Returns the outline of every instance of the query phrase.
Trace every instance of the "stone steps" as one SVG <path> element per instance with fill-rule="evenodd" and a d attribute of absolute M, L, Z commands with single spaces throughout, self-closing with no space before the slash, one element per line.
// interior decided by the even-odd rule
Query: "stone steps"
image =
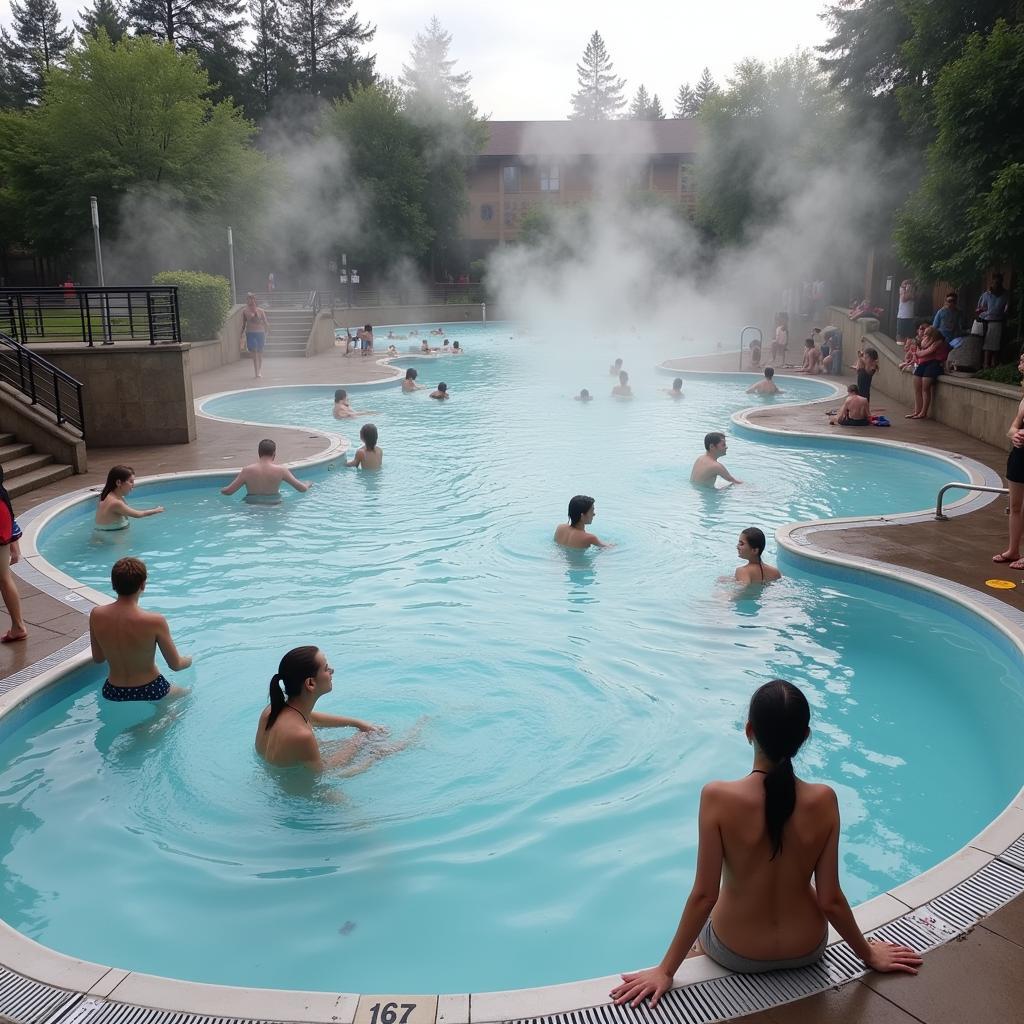
<path fill-rule="evenodd" d="M 1 433 L 0 438 L 0 464 L 4 472 L 4 483 L 9 494 L 13 498 L 71 475 L 74 469 L 71 465 L 57 463 L 52 455 L 36 452 L 31 444 L 19 442 L 13 433 Z"/>

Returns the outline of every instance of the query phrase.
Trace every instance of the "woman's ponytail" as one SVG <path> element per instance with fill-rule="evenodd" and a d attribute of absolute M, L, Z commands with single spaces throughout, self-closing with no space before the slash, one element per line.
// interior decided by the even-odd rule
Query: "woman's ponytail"
<path fill-rule="evenodd" d="M 269 687 L 270 712 L 265 727 L 268 730 L 272 726 L 278 715 L 285 705 L 286 701 L 284 693 L 281 686 L 281 677 L 279 673 L 275 673 L 270 682 Z"/>
<path fill-rule="evenodd" d="M 798 688 L 787 681 L 776 679 L 760 687 L 752 697 L 749 713 L 749 720 L 757 745 L 773 766 L 764 776 L 765 802 L 765 822 L 772 849 L 771 860 L 782 850 L 784 829 L 795 808 L 796 798 L 796 782 L 792 761 L 808 735 L 810 711 L 806 698 Z"/>
<path fill-rule="evenodd" d="M 780 759 L 764 777 L 765 799 L 765 816 L 766 826 L 772 847 L 771 860 L 781 851 L 784 826 L 792 814 L 795 807 L 796 794 L 795 779 L 791 758 L 787 756 Z"/>
<path fill-rule="evenodd" d="M 314 645 L 306 645 L 287 652 L 280 662 L 278 671 L 272 678 L 269 685 L 270 711 L 264 729 L 269 730 L 286 704 L 287 700 L 298 695 L 307 679 L 316 677 L 320 669 L 318 661 L 319 648 Z"/>

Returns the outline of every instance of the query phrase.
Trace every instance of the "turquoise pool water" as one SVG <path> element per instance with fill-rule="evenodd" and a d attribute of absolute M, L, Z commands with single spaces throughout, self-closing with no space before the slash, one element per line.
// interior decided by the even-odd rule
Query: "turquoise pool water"
<path fill-rule="evenodd" d="M 97 699 L 101 672 L 85 670 L 0 728 L 2 917 L 17 929 L 63 952 L 145 972 L 218 983 L 344 991 L 474 991 L 570 981 L 657 961 L 692 882 L 698 789 L 709 778 L 745 775 L 750 760 L 741 730 L 751 690 L 775 674 L 798 682 L 813 702 L 812 738 L 799 760 L 802 774 L 837 787 L 844 819 L 842 875 L 850 899 L 859 902 L 927 868 L 965 843 L 1010 801 L 1024 772 L 1019 658 L 1007 643 L 947 604 L 848 576 L 821 576 L 781 561 L 788 578 L 762 594 L 740 594 L 718 578 L 733 571 L 738 530 L 808 518 L 927 507 L 955 470 L 920 457 L 828 443 L 766 442 L 730 434 L 729 466 L 746 484 L 714 495 L 693 490 L 686 480 L 703 435 L 750 402 L 734 378 L 686 379 L 682 404 L 657 392 L 671 380 L 630 361 L 636 400 L 610 401 L 609 354 L 563 361 L 536 341 L 512 346 L 500 330 L 457 330 L 470 354 L 420 365 L 423 383 L 449 382 L 453 398 L 443 405 L 387 387 L 353 392 L 353 406 L 373 410 L 386 457 L 379 475 L 328 467 L 306 473 L 316 486 L 267 510 L 218 495 L 219 478 L 138 487 L 133 503 L 169 508 L 119 534 L 93 535 L 90 507 L 62 514 L 40 537 L 42 554 L 60 569 L 105 591 L 113 559 L 134 552 L 150 565 L 145 604 L 164 612 L 194 667 L 176 678 L 195 688 L 179 717 L 166 724 Z M 426 716 L 418 743 L 351 780 L 325 779 L 305 791 L 296 777 L 269 774 L 251 751 L 256 722 L 281 653 L 305 641 L 320 644 L 336 668 L 335 691 L 319 706 L 387 724 L 399 738 Z M 331 419 L 332 385 L 225 396 L 209 406 L 218 415 L 356 433 L 358 426 Z M 617 547 L 594 553 L 563 552 L 550 539 L 575 492 L 597 497 L 596 531 Z M 821 394 L 819 383 L 783 381 L 787 401 Z M 587 407 L 569 397 L 585 385 L 599 398 Z M 269 429 L 287 460 L 290 431 Z"/>

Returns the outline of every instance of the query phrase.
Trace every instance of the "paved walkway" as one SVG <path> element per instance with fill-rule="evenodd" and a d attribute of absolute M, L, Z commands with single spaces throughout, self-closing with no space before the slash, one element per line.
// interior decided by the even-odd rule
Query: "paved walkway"
<path fill-rule="evenodd" d="M 1024 1019 L 1024 896 L 983 921 L 966 937 L 929 953 L 918 978 L 874 975 L 826 993 L 739 1020 L 760 1024 L 915 1024 L 1000 1024 Z M 1005 501 L 998 499 L 985 508 L 944 523 L 871 527 L 820 534 L 820 542 L 831 548 L 920 570 L 975 588 L 1019 608 L 1024 607 L 1024 575 L 990 563 L 992 554 L 1006 547 Z M 139 474 L 238 466 L 251 459 L 265 429 L 199 419 L 196 443 L 155 448 L 94 449 L 90 453 L 91 471 L 25 495 L 17 504 L 20 511 L 83 486 L 101 486 L 109 466 L 121 461 L 133 466 Z M 334 352 L 311 359 L 268 359 L 262 380 L 254 381 L 249 364 L 239 364 L 196 376 L 193 383 L 196 397 L 237 388 L 303 383 L 346 383 L 385 378 L 390 371 L 363 357 L 344 358 Z M 28 642 L 0 647 L 0 679 L 27 666 L 82 635 L 87 626 L 84 615 L 18 581 L 31 634 Z M 904 420 L 906 409 L 879 393 L 874 400 L 875 411 L 884 409 L 893 426 L 870 435 L 903 442 L 925 444 L 965 454 L 1001 472 L 1005 466 L 1005 453 L 934 422 Z M 829 431 L 823 405 L 796 409 L 779 407 L 756 413 L 753 419 L 779 429 Z M 282 458 L 289 461 L 313 455 L 324 448 L 323 438 L 300 429 L 274 428 Z M 985 587 L 985 580 L 997 576 L 1019 582 L 1016 590 L 996 591 Z M 712 357 L 704 361 L 679 363 L 680 368 L 734 369 Z"/>

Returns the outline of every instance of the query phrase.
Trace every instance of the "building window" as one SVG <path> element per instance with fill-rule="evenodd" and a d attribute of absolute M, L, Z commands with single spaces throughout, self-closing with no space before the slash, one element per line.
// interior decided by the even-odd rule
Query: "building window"
<path fill-rule="evenodd" d="M 694 184 L 694 174 L 692 164 L 685 162 L 680 162 L 679 167 L 679 188 L 681 193 L 691 193 L 695 191 Z"/>
<path fill-rule="evenodd" d="M 540 169 L 540 190 L 544 192 L 556 192 L 560 191 L 560 170 L 558 166 L 547 166 Z"/>
<path fill-rule="evenodd" d="M 486 203 L 481 205 L 480 210 L 480 217 L 483 222 L 490 222 L 494 216 L 494 207 L 490 204 Z"/>
<path fill-rule="evenodd" d="M 503 188 L 505 193 L 520 193 L 520 167 L 512 165 L 503 167 Z"/>

